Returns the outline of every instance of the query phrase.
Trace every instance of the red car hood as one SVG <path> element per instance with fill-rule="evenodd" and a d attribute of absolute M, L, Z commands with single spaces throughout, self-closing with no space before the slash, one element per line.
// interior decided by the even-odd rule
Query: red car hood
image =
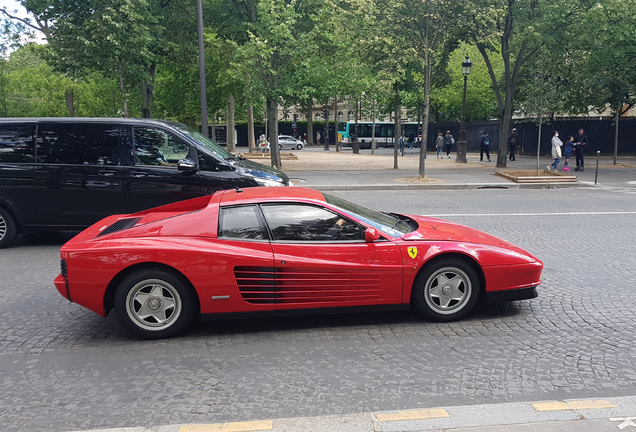
<path fill-rule="evenodd" d="M 476 229 L 455 223 L 433 218 L 411 215 L 405 215 L 417 221 L 419 227 L 417 230 L 402 236 L 402 239 L 410 241 L 450 241 L 486 245 L 506 249 L 534 258 L 527 252 L 513 244 Z"/>

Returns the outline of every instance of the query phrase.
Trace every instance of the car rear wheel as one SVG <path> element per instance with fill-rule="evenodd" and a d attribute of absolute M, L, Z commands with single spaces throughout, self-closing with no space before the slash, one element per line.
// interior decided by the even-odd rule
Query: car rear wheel
<path fill-rule="evenodd" d="M 17 225 L 11 214 L 7 210 L 0 206 L 0 248 L 4 248 L 10 245 L 15 239 L 18 233 Z"/>
<path fill-rule="evenodd" d="M 180 333 L 192 322 L 194 315 L 194 302 L 186 284 L 180 277 L 161 269 L 143 269 L 135 272 L 126 277 L 119 285 L 115 295 L 114 305 L 118 318 L 125 327 L 137 336 L 148 339 L 155 339 L 171 337 Z"/>
<path fill-rule="evenodd" d="M 412 300 L 414 305 L 423 316 L 434 321 L 445 322 L 452 321 L 462 318 L 472 310 L 478 300 L 480 289 L 479 277 L 473 267 L 463 260 L 452 258 L 444 258 L 431 263 L 417 278 L 413 289 Z"/>
<path fill-rule="evenodd" d="M 297 150 L 303 149 L 303 145 L 301 144 L 297 144 L 296 148 L 299 149 Z"/>
<path fill-rule="evenodd" d="M 282 150 L 283 148 L 283 146 L 279 144 L 279 149 Z"/>

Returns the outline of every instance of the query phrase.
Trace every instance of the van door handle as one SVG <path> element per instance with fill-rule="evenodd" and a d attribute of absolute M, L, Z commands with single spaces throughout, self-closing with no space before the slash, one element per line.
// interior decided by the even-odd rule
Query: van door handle
<path fill-rule="evenodd" d="M 107 170 L 99 170 L 98 173 L 101 176 L 113 176 L 117 173 L 115 171 Z"/>
<path fill-rule="evenodd" d="M 131 177 L 147 177 L 147 173 L 146 172 L 138 171 L 131 171 L 130 174 Z"/>

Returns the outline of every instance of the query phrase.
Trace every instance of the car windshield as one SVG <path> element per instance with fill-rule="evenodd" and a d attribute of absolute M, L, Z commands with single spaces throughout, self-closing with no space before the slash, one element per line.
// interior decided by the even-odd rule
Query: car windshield
<path fill-rule="evenodd" d="M 328 194 L 323 194 L 327 203 L 332 205 L 355 218 L 360 220 L 374 227 L 384 233 L 392 237 L 399 237 L 414 230 L 410 224 L 390 214 L 383 213 L 372 210 Z"/>
<path fill-rule="evenodd" d="M 178 129 L 185 133 L 197 142 L 221 158 L 225 160 L 235 158 L 232 154 L 215 143 L 207 137 L 196 130 L 192 129 L 185 125 L 181 124 L 174 124 Z"/>

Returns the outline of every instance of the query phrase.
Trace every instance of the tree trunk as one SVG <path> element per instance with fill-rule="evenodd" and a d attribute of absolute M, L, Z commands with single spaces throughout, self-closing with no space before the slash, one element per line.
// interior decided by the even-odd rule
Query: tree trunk
<path fill-rule="evenodd" d="M 254 126 L 254 118 L 253 105 L 249 104 L 247 109 L 248 131 L 248 152 L 251 153 L 256 151 L 255 135 Z"/>
<path fill-rule="evenodd" d="M 507 93 L 505 97 L 505 105 L 504 112 L 500 120 L 499 145 L 499 149 L 497 157 L 497 168 L 505 168 L 507 163 L 508 138 L 509 130 L 512 114 L 512 96 Z M 517 147 L 521 145 L 521 143 L 516 143 Z"/>
<path fill-rule="evenodd" d="M 428 133 L 430 113 L 430 99 L 431 77 L 430 55 L 427 49 L 426 56 L 425 89 L 424 111 L 423 115 L 424 117 L 422 127 L 422 137 L 420 147 L 420 153 L 418 174 L 418 178 L 422 179 L 426 177 L 425 164 Z"/>
<path fill-rule="evenodd" d="M 307 103 L 307 145 L 313 145 L 313 102 L 310 98 Z"/>
<path fill-rule="evenodd" d="M 156 69 L 156 65 L 152 64 L 149 69 L 149 81 L 142 80 L 141 84 L 142 100 L 142 118 L 151 118 L 151 111 L 153 96 L 155 76 Z"/>
<path fill-rule="evenodd" d="M 359 136 L 358 127 L 358 120 L 359 122 L 358 113 L 359 113 L 358 106 L 358 99 L 356 99 L 355 104 L 355 110 L 354 119 L 355 123 L 354 128 L 354 135 L 352 141 L 352 152 L 356 154 L 359 154 L 359 147 L 358 134 Z"/>
<path fill-rule="evenodd" d="M 613 161 L 613 165 L 617 165 L 617 152 L 618 146 L 619 128 L 619 124 L 620 112 L 622 107 L 618 108 L 617 108 L 616 114 L 615 125 L 615 131 L 614 150 Z"/>
<path fill-rule="evenodd" d="M 538 137 L 537 148 L 537 161 L 536 166 L 537 176 L 539 176 L 540 166 L 540 153 L 541 135 L 542 123 L 543 121 L 542 114 L 540 114 L 539 121 Z"/>
<path fill-rule="evenodd" d="M 235 151 L 235 100 L 233 95 L 230 95 L 226 101 L 226 108 L 227 110 L 226 115 L 227 120 L 226 124 L 227 130 L 226 137 L 227 135 L 227 151 L 231 152 Z"/>
<path fill-rule="evenodd" d="M 267 98 L 267 114 L 269 126 L 269 137 L 271 156 L 271 162 L 272 166 L 278 169 L 282 168 L 278 143 L 278 109 L 276 101 Z"/>
<path fill-rule="evenodd" d="M 211 129 L 211 138 L 215 143 L 216 141 L 216 128 L 215 130 L 216 115 L 214 115 L 210 118 L 211 122 L 211 126 L 210 124 Z M 210 134 L 205 134 L 205 136 L 209 136 Z"/>
<path fill-rule="evenodd" d="M 328 151 L 330 150 L 329 145 L 329 118 L 328 99 L 324 110 L 325 121 L 324 134 L 324 141 L 325 143 L 324 150 Z"/>
<path fill-rule="evenodd" d="M 398 169 L 398 141 L 401 134 L 400 127 L 400 118 L 401 116 L 399 111 L 400 109 L 399 103 L 400 103 L 399 97 L 398 86 L 397 81 L 395 84 L 395 92 L 394 109 L 395 113 L 394 120 L 395 124 L 394 131 L 395 131 L 394 136 L 394 169 Z"/>
<path fill-rule="evenodd" d="M 376 102 L 374 98 L 372 108 L 373 121 L 372 128 L 371 154 L 375 154 L 376 143 L 375 142 L 375 135 L 376 115 Z"/>
<path fill-rule="evenodd" d="M 120 56 L 119 61 L 119 76 L 120 92 L 122 100 L 122 105 L 124 113 L 124 117 L 127 118 L 129 117 L 128 111 L 128 107 L 126 97 L 124 84 L 123 73 L 123 60 Z"/>
<path fill-rule="evenodd" d="M 341 144 L 338 139 L 338 128 L 337 130 L 338 119 L 337 110 L 338 112 L 337 100 L 338 100 L 336 95 L 334 98 L 334 118 L 333 116 L 334 122 L 334 130 L 335 134 L 334 135 L 335 141 L 334 143 L 336 147 L 336 152 L 340 152 L 340 146 Z"/>
<path fill-rule="evenodd" d="M 75 116 L 74 103 L 74 95 L 72 90 L 66 90 L 65 93 L 66 106 L 68 113 L 69 117 L 73 117 Z"/>

